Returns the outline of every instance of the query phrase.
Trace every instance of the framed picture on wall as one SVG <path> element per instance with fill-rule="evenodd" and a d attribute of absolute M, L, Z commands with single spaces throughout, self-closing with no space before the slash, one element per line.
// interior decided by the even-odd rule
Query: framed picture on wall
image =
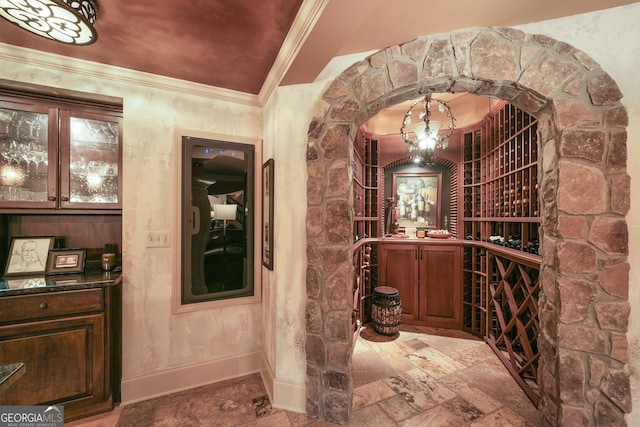
<path fill-rule="evenodd" d="M 426 172 L 422 173 L 404 172 L 393 173 L 394 217 L 400 227 L 408 228 L 412 227 L 430 229 L 441 229 L 440 221 L 441 207 L 440 199 L 441 195 L 442 177 L 442 172 Z"/>
<path fill-rule="evenodd" d="M 47 260 L 49 250 L 54 246 L 55 237 L 51 236 L 43 237 L 13 237 L 11 241 L 9 253 L 4 276 L 36 275 L 45 273 Z"/>
<path fill-rule="evenodd" d="M 273 228 L 274 218 L 274 160 L 270 159 L 264 163 L 262 171 L 262 263 L 268 270 L 273 270 L 273 261 L 274 255 L 273 250 L 274 226 Z"/>

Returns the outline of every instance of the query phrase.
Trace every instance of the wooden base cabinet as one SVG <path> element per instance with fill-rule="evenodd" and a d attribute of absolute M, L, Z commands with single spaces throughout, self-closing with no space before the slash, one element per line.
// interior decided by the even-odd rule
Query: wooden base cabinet
<path fill-rule="evenodd" d="M 64 406 L 65 421 L 71 420 L 110 410 L 120 401 L 120 331 L 119 285 L 97 288 L 0 297 L 0 364 L 24 362 L 26 371 L 22 377 L 9 387 L 0 391 L 0 401 L 2 405 L 19 405 L 58 404 Z"/>
<path fill-rule="evenodd" d="M 410 243 L 393 243 L 381 244 L 381 254 L 379 286 L 390 286 L 398 289 L 403 308 L 402 319 L 403 323 L 451 329 L 461 329 L 461 257 L 462 251 L 461 246 L 412 242 Z"/>

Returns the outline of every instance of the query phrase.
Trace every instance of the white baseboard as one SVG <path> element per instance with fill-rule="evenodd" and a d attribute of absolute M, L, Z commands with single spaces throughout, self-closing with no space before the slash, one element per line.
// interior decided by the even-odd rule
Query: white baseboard
<path fill-rule="evenodd" d="M 305 385 L 276 379 L 270 364 L 262 354 L 260 372 L 271 403 L 272 407 L 300 413 L 306 413 L 306 392 Z"/>
<path fill-rule="evenodd" d="M 269 399 L 273 407 L 274 395 L 273 389 L 274 389 L 275 376 L 271 367 L 264 354 L 265 353 L 261 353 L 261 360 L 260 373 L 265 387 L 268 395 Z"/>
<path fill-rule="evenodd" d="M 261 371 L 261 351 L 257 350 L 251 352 L 206 362 L 168 370 L 130 379 L 122 379 L 122 404 L 124 405 L 200 386 L 246 375 Z"/>

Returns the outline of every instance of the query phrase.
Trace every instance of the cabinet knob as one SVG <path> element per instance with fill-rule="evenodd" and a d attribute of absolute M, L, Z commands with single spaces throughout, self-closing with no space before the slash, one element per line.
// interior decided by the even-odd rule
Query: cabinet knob
<path fill-rule="evenodd" d="M 56 197 L 54 196 L 50 196 L 46 199 L 48 199 L 48 201 L 56 201 Z"/>
<path fill-rule="evenodd" d="M 45 310 L 48 308 L 48 304 L 46 302 L 42 302 L 39 307 L 40 309 Z"/>
<path fill-rule="evenodd" d="M 68 200 L 69 202 L 69 198 L 67 197 L 63 197 L 65 196 L 61 197 L 61 201 L 67 202 Z"/>

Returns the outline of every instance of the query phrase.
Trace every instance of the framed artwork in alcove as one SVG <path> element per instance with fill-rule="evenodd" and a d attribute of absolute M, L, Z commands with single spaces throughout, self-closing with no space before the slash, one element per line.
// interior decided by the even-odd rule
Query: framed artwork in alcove
<path fill-rule="evenodd" d="M 440 227 L 442 177 L 441 172 L 398 172 L 393 174 L 394 218 L 398 223 L 399 227 L 409 228 L 413 227 L 429 229 L 436 229 Z"/>

